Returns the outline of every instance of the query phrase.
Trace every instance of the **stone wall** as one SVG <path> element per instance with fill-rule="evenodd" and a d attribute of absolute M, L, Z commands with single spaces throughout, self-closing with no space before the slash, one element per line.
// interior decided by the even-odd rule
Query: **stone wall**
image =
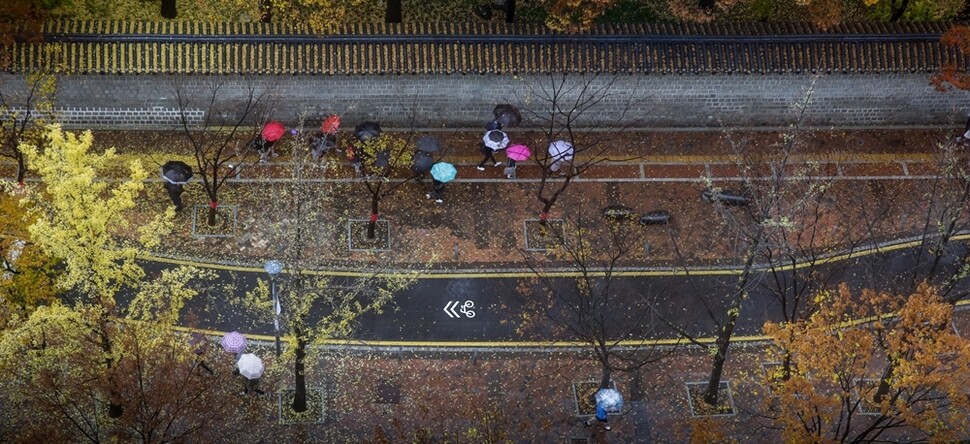
<path fill-rule="evenodd" d="M 576 122 L 580 125 L 613 125 L 617 122 L 645 127 L 777 126 L 792 123 L 799 102 L 803 102 L 809 89 L 813 89 L 806 113 L 806 125 L 823 126 L 952 124 L 963 119 L 969 105 L 967 92 L 937 93 L 928 83 L 926 73 L 900 74 L 745 75 L 629 75 L 590 77 L 569 74 L 561 84 L 562 77 L 478 75 L 371 76 L 186 76 L 157 75 L 75 75 L 62 78 L 57 96 L 57 111 L 64 126 L 75 128 L 168 128 L 178 123 L 179 93 L 191 123 L 197 124 L 209 117 L 214 124 L 231 119 L 245 107 L 250 89 L 260 99 L 252 121 L 273 118 L 294 126 L 303 115 L 312 127 L 329 113 L 340 113 L 348 125 L 364 120 L 376 120 L 388 127 L 408 126 L 408 112 L 414 111 L 416 127 L 477 127 L 489 119 L 493 104 L 509 102 L 536 114 L 549 107 L 548 97 L 555 87 L 562 87 L 566 103 L 588 84 L 600 100 Z M 20 76 L 2 74 L 0 88 L 9 98 L 24 90 Z"/>

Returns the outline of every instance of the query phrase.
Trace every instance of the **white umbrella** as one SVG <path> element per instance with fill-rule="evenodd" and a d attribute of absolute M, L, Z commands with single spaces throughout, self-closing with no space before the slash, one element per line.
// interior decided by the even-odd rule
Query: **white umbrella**
<path fill-rule="evenodd" d="M 572 160 L 574 151 L 573 145 L 567 141 L 561 140 L 557 140 L 549 144 L 548 152 L 554 162 L 564 160 Z"/>
<path fill-rule="evenodd" d="M 506 148 L 510 140 L 505 132 L 498 130 L 492 130 L 486 132 L 483 137 L 483 141 L 486 147 L 490 148 L 495 151 L 498 151 Z"/>
<path fill-rule="evenodd" d="M 246 354 L 242 354 L 237 363 L 240 374 L 250 380 L 259 379 L 263 373 L 264 369 L 264 365 L 261 359 L 253 353 L 247 353 Z"/>

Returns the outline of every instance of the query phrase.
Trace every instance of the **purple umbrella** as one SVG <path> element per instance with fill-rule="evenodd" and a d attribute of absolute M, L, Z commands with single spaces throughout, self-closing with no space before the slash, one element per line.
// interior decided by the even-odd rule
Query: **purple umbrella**
<path fill-rule="evenodd" d="M 246 337 L 237 331 L 233 331 L 224 335 L 220 343 L 225 351 L 231 353 L 241 353 L 245 350 L 247 343 Z"/>

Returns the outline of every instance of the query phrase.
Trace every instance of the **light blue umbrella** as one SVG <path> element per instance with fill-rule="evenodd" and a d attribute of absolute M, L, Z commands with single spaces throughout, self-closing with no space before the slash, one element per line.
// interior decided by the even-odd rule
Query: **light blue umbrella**
<path fill-rule="evenodd" d="M 436 180 L 444 183 L 452 181 L 457 176 L 457 169 L 452 164 L 445 162 L 437 162 L 431 168 L 431 175 Z"/>
<path fill-rule="evenodd" d="M 601 389 L 594 395 L 598 405 L 600 405 L 608 412 L 619 412 L 623 405 L 623 397 L 616 389 L 609 388 Z"/>

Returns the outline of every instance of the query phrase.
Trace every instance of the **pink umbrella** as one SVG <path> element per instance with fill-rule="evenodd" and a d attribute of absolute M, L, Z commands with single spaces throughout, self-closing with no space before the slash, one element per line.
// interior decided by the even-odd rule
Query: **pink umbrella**
<path fill-rule="evenodd" d="M 262 136 L 264 140 L 271 142 L 278 140 L 282 137 L 285 132 L 284 126 L 280 122 L 272 121 L 265 124 L 262 131 Z"/>
<path fill-rule="evenodd" d="M 531 150 L 527 146 L 520 144 L 515 144 L 510 146 L 506 150 L 506 156 L 510 159 L 517 161 L 523 161 L 528 159 L 531 155 Z"/>
<path fill-rule="evenodd" d="M 224 335 L 220 343 L 225 351 L 229 353 L 241 353 L 246 348 L 247 342 L 246 337 L 237 331 L 233 331 Z"/>

